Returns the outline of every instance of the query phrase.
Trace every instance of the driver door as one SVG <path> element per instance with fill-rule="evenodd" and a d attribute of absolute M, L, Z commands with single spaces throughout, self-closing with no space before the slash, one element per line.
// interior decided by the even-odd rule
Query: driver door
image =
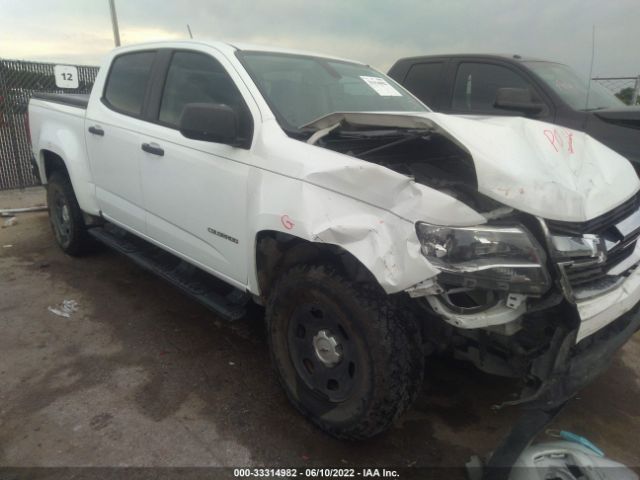
<path fill-rule="evenodd" d="M 153 241 L 183 257 L 188 261 L 237 285 L 246 285 L 247 275 L 246 243 L 248 239 L 246 226 L 247 186 L 252 154 L 251 150 L 218 143 L 187 139 L 178 130 L 182 108 L 188 103 L 224 103 L 241 112 L 241 128 L 252 130 L 253 123 L 248 109 L 240 92 L 220 61 L 206 52 L 179 50 L 170 53 L 164 84 L 151 120 L 141 132 L 141 179 L 145 200 L 147 234 Z"/>

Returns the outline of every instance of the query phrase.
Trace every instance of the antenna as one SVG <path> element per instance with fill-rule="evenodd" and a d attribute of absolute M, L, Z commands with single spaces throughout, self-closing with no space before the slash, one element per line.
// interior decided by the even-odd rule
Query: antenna
<path fill-rule="evenodd" d="M 589 106 L 590 93 L 593 75 L 593 71 L 595 54 L 596 31 L 596 27 L 597 26 L 593 25 L 592 34 L 592 46 L 591 59 L 590 68 L 587 87 L 586 101 L 585 106 L 585 110 L 588 110 Z"/>
<path fill-rule="evenodd" d="M 187 28 L 190 38 L 193 39 L 193 35 L 189 24 L 186 24 Z"/>

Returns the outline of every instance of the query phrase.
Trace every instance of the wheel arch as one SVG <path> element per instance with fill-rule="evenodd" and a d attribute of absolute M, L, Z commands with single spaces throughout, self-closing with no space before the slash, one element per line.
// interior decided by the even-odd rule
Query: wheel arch
<path fill-rule="evenodd" d="M 66 164 L 62 156 L 58 153 L 49 149 L 41 149 L 39 157 L 39 167 L 41 171 L 41 175 L 42 183 L 46 184 L 51 175 L 56 171 L 64 174 L 69 178 L 69 172 Z"/>
<path fill-rule="evenodd" d="M 41 182 L 46 186 L 51 175 L 55 172 L 59 172 L 69 178 L 81 210 L 89 215 L 98 216 L 100 212 L 95 196 L 95 188 L 90 175 L 87 157 L 72 159 L 54 145 L 48 145 L 47 148 L 40 149 L 37 156 L 37 164 Z"/>
<path fill-rule="evenodd" d="M 382 289 L 373 273 L 357 258 L 347 250 L 339 245 L 326 243 L 313 242 L 291 234 L 275 230 L 263 230 L 256 233 L 255 244 L 255 268 L 259 299 L 263 304 L 280 274 L 293 266 L 306 263 L 313 263 L 331 265 L 352 281 L 374 284 Z"/>

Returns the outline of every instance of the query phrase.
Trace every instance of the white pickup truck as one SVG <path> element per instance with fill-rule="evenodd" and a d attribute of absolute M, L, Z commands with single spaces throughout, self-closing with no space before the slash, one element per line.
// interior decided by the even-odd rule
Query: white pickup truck
<path fill-rule="evenodd" d="M 129 46 L 112 51 L 101 68 L 90 96 L 40 95 L 30 100 L 29 115 L 35 167 L 47 189 L 51 223 L 58 243 L 69 255 L 79 255 L 96 238 L 164 277 L 229 320 L 241 318 L 250 300 L 265 306 L 268 336 L 275 368 L 293 405 L 324 430 L 341 438 L 366 438 L 384 430 L 410 405 L 419 389 L 427 356 L 444 353 L 470 361 L 486 372 L 521 379 L 523 388 L 517 403 L 549 409 L 561 404 L 606 367 L 612 355 L 638 330 L 640 290 L 640 183 L 630 162 L 585 134 L 522 118 L 466 118 L 434 113 L 387 76 L 361 63 L 312 54 L 250 46 L 186 41 Z"/>

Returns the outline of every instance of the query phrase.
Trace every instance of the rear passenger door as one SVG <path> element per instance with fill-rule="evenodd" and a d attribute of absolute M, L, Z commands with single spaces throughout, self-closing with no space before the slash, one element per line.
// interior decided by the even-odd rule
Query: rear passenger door
<path fill-rule="evenodd" d="M 95 185 L 96 199 L 105 218 L 138 233 L 145 233 L 146 223 L 140 173 L 140 146 L 141 138 L 138 132 L 145 123 L 143 110 L 157 51 L 137 51 L 116 56 L 111 63 L 104 89 L 100 101 L 90 102 L 85 123 L 85 136 L 92 176 Z"/>
<path fill-rule="evenodd" d="M 246 285 L 247 269 L 246 247 L 247 237 L 246 215 L 248 175 L 253 158 L 251 149 L 185 138 L 179 131 L 179 122 L 184 106 L 189 103 L 222 103 L 235 108 L 240 114 L 240 128 L 243 136 L 251 138 L 253 130 L 253 116 L 239 87 L 244 88 L 226 59 L 210 51 L 176 50 L 161 52 L 165 67 L 152 92 L 148 121 L 140 131 L 141 137 L 137 148 L 141 155 L 140 167 L 145 204 L 148 236 L 155 242 L 202 268 L 238 285 Z M 141 150 L 142 144 L 151 145 L 152 149 Z"/>
<path fill-rule="evenodd" d="M 535 118 L 542 119 L 552 119 L 552 111 L 544 97 L 537 87 L 521 72 L 507 63 L 491 62 L 484 62 L 473 59 L 459 60 L 452 63 L 452 69 L 454 73 L 449 109 L 449 113 L 461 114 L 511 116 L 520 116 L 522 113 L 495 108 L 494 104 L 496 99 L 497 93 L 500 88 L 517 88 L 530 90 L 532 97 L 535 101 L 546 105 L 546 109 Z"/>

